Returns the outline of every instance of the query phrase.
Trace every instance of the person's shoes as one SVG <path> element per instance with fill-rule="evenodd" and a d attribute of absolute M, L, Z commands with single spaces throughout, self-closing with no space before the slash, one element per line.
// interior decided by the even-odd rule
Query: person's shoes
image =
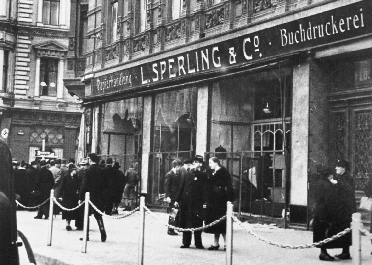
<path fill-rule="evenodd" d="M 351 259 L 351 257 L 349 253 L 342 253 L 334 256 L 338 258 L 338 259 L 345 260 Z"/>
<path fill-rule="evenodd" d="M 118 210 L 114 210 L 113 212 L 112 210 L 112 214 L 118 214 Z"/>
<path fill-rule="evenodd" d="M 226 251 L 226 244 L 224 247 L 224 251 Z"/>
<path fill-rule="evenodd" d="M 77 232 L 78 231 L 82 231 L 84 229 L 81 227 L 76 227 Z"/>
<path fill-rule="evenodd" d="M 198 249 L 204 249 L 204 246 L 200 244 L 201 245 L 199 245 L 194 246 Z"/>
<path fill-rule="evenodd" d="M 50 217 L 45 217 L 44 220 L 48 220 L 49 218 Z"/>
<path fill-rule="evenodd" d="M 212 245 L 206 249 L 211 250 L 218 250 L 220 246 L 218 245 L 216 246 Z"/>
<path fill-rule="evenodd" d="M 83 238 L 79 238 L 80 241 L 83 241 Z M 89 241 L 89 237 L 87 237 L 87 241 Z"/>
<path fill-rule="evenodd" d="M 104 229 L 100 231 L 101 233 L 101 242 L 105 242 L 107 238 L 107 235 L 105 230 Z"/>
<path fill-rule="evenodd" d="M 328 254 L 320 254 L 319 257 L 320 260 L 327 261 L 333 261 L 336 259 Z"/>
<path fill-rule="evenodd" d="M 126 208 L 125 206 L 125 211 L 131 211 L 131 206 L 127 206 Z"/>
<path fill-rule="evenodd" d="M 43 218 L 39 216 L 35 216 L 34 219 L 41 219 Z"/>
<path fill-rule="evenodd" d="M 177 233 L 173 230 L 168 230 L 168 235 L 178 235 L 178 233 Z"/>
<path fill-rule="evenodd" d="M 66 226 L 66 229 L 67 231 L 71 231 L 72 230 L 71 226 L 67 225 L 69 226 Z"/>
<path fill-rule="evenodd" d="M 189 245 L 181 245 L 180 248 L 189 248 Z"/>

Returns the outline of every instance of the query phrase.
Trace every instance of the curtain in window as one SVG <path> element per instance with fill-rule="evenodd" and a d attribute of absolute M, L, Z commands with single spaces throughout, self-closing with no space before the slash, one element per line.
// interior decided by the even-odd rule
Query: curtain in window
<path fill-rule="evenodd" d="M 112 3 L 111 13 L 112 17 L 111 16 L 112 22 L 112 29 L 111 27 L 112 33 L 112 42 L 113 42 L 117 41 L 118 33 L 118 2 L 113 2 L 115 3 Z"/>
<path fill-rule="evenodd" d="M 40 89 L 42 97 L 43 96 L 56 96 L 57 94 L 57 89 L 58 67 L 58 59 L 46 58 L 41 58 L 40 69 L 40 83 L 41 89 Z"/>

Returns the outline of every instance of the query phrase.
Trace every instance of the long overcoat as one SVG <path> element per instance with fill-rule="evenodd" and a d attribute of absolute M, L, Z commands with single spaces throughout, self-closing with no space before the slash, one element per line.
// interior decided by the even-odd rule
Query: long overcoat
<path fill-rule="evenodd" d="M 164 183 L 165 197 L 169 197 L 172 201 L 174 201 L 177 195 L 181 185 L 181 179 L 180 170 L 177 170 L 176 174 L 173 170 L 171 170 L 166 174 Z"/>
<path fill-rule="evenodd" d="M 327 179 L 322 179 L 316 184 L 314 218 L 313 228 L 314 232 L 313 238 L 314 242 L 317 242 L 330 237 L 350 227 L 352 214 L 356 211 L 354 183 L 349 173 L 345 173 L 337 178 L 337 184 L 333 184 Z M 341 248 L 351 246 L 351 233 L 347 233 L 347 234 L 338 239 L 323 245 L 326 248 Z"/>
<path fill-rule="evenodd" d="M 217 220 L 226 215 L 227 207 L 227 201 L 233 201 L 234 197 L 234 192 L 231 177 L 229 173 L 225 167 L 220 167 L 215 173 L 209 172 L 207 181 L 206 186 L 206 203 L 205 226 Z M 226 233 L 226 221 L 224 220 L 217 224 L 204 230 L 204 232 L 209 233 Z"/>
<path fill-rule="evenodd" d="M 205 173 L 198 171 L 190 171 L 182 170 L 181 177 L 181 182 L 179 191 L 176 197 L 176 201 L 180 203 L 180 208 L 179 223 L 176 225 L 182 228 L 194 228 L 199 227 L 203 225 L 203 220 L 202 216 L 203 212 L 204 194 L 204 190 L 206 177 Z"/>
<path fill-rule="evenodd" d="M 38 170 L 38 175 L 37 180 L 35 186 L 35 190 L 40 192 L 39 193 L 37 199 L 38 204 L 42 203 L 50 197 L 50 192 L 53 187 L 55 182 L 53 176 L 52 172 L 45 167 L 41 167 L 39 171 Z"/>
<path fill-rule="evenodd" d="M 80 183 L 79 179 L 77 175 L 73 176 L 69 175 L 65 175 L 62 179 L 61 181 L 60 190 L 60 197 L 62 197 L 62 205 L 66 208 L 70 209 L 76 207 L 78 204 L 79 197 Z M 76 220 L 77 217 L 78 219 L 78 214 L 79 210 L 69 211 L 67 211 L 63 210 L 62 215 L 62 219 L 72 220 Z"/>
<path fill-rule="evenodd" d="M 82 184 L 80 190 L 79 199 L 84 202 L 85 198 L 85 193 L 90 191 L 90 201 L 101 211 L 103 211 L 106 203 L 106 192 L 108 185 L 107 179 L 105 179 L 102 173 L 102 168 L 95 164 L 91 164 L 88 169 L 86 169 Z"/>

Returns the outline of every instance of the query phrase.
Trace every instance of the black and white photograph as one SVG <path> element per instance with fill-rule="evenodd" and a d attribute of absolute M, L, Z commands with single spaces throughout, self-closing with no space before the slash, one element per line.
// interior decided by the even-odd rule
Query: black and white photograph
<path fill-rule="evenodd" d="M 316 265 L 332 263 L 353 265 L 372 264 L 372 0 L 0 0 L 0 265 L 98 265 L 105 264 L 170 265 L 187 264 L 210 265 Z"/>

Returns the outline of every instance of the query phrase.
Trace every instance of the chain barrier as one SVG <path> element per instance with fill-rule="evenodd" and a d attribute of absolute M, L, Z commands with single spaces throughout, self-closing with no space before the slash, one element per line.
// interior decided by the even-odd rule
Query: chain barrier
<path fill-rule="evenodd" d="M 250 234 L 261 241 L 262 241 L 271 245 L 276 246 L 281 248 L 292 249 L 304 249 L 317 247 L 323 245 L 327 243 L 335 240 L 341 237 L 350 232 L 351 232 L 351 228 L 348 228 L 331 237 L 321 241 L 312 243 L 313 244 L 301 245 L 295 245 L 295 246 L 287 244 L 277 243 L 273 241 L 264 238 L 260 236 L 247 227 L 245 227 L 245 224 L 241 222 L 238 218 L 234 216 L 233 219 L 236 222 L 241 226 Z"/>
<path fill-rule="evenodd" d="M 47 199 L 47 200 L 37 206 L 30 207 L 22 205 L 21 203 L 16 200 L 15 201 L 17 205 L 23 207 L 21 208 L 30 209 L 36 209 L 40 207 L 48 202 L 50 198 Z"/>
<path fill-rule="evenodd" d="M 225 219 L 226 219 L 226 215 L 205 226 L 200 227 L 196 228 L 182 228 L 167 224 L 164 225 L 167 226 L 167 227 L 181 232 L 193 232 L 202 230 L 213 226 Z M 144 209 L 149 212 L 150 216 L 151 216 L 155 219 L 161 223 L 163 223 L 163 221 L 146 207 L 145 205 L 144 208 Z"/>
<path fill-rule="evenodd" d="M 132 215 L 138 211 L 139 209 L 139 207 L 136 208 L 128 213 L 123 215 L 115 216 L 108 215 L 99 210 L 89 199 L 89 203 L 93 208 L 94 210 L 103 216 L 107 218 L 114 219 L 122 219 L 130 216 L 131 215 Z"/>
<path fill-rule="evenodd" d="M 360 229 L 360 232 L 371 239 L 372 241 L 372 232 L 371 234 L 368 230 L 364 229 Z"/>
<path fill-rule="evenodd" d="M 64 206 L 61 205 L 55 197 L 53 197 L 53 200 L 56 204 L 58 206 L 63 210 L 68 211 L 73 211 L 79 208 L 80 207 L 84 204 L 84 201 L 80 204 L 74 208 L 69 209 L 64 207 Z"/>

